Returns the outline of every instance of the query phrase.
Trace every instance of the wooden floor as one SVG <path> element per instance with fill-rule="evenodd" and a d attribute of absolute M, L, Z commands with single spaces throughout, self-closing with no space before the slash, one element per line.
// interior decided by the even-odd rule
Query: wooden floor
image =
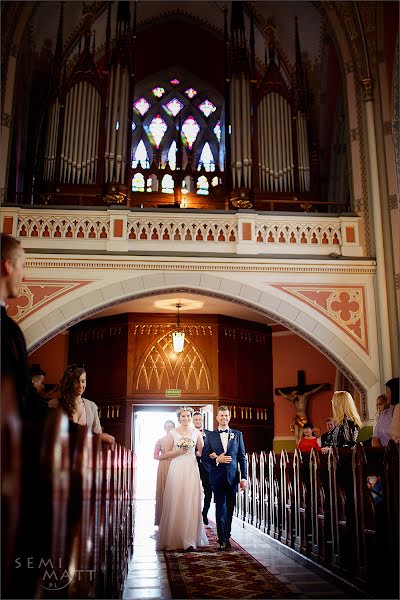
<path fill-rule="evenodd" d="M 165 562 L 163 553 L 155 550 L 155 541 L 156 529 L 153 524 L 154 514 L 154 502 L 147 500 L 137 500 L 136 505 L 135 540 L 133 559 L 130 563 L 128 576 L 125 584 L 123 596 L 123 600 L 137 600 L 141 599 L 164 600 L 171 598 Z M 321 575 L 300 564 L 251 532 L 241 527 L 237 521 L 232 527 L 232 538 L 251 554 L 294 593 L 296 598 L 311 598 L 315 599 L 340 598 L 354 598 L 360 595 L 345 591 Z M 213 517 L 213 506 L 208 516 Z"/>

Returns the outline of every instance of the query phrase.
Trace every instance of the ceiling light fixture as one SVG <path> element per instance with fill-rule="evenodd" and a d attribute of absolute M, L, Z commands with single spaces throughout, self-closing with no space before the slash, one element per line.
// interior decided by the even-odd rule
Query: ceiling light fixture
<path fill-rule="evenodd" d="M 177 312 L 177 319 L 176 330 L 172 332 L 172 339 L 173 349 L 175 353 L 181 353 L 184 347 L 185 333 L 181 330 L 180 323 L 180 317 L 179 310 L 182 305 L 180 304 L 176 304 Z"/>

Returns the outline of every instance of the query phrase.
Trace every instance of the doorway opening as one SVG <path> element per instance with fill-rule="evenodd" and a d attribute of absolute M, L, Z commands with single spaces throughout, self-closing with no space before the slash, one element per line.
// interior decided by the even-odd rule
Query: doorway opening
<path fill-rule="evenodd" d="M 155 499 L 157 472 L 159 462 L 153 458 L 154 448 L 158 439 L 166 435 L 163 427 L 166 420 L 170 420 L 174 422 L 176 427 L 178 424 L 176 414 L 174 410 L 135 410 L 133 413 L 133 449 L 135 453 L 137 462 L 136 479 L 137 484 L 136 489 L 136 499 Z"/>

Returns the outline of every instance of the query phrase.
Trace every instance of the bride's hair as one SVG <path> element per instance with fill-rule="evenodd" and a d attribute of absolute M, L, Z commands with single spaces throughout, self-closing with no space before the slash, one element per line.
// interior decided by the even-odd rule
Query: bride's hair
<path fill-rule="evenodd" d="M 178 408 L 176 412 L 178 420 L 180 421 L 180 417 L 182 412 L 186 411 L 190 412 L 191 417 L 193 417 L 194 410 L 192 407 L 188 406 L 182 406 Z"/>

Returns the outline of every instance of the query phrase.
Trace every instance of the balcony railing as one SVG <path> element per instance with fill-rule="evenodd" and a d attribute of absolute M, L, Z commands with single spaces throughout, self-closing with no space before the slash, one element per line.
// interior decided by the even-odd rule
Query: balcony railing
<path fill-rule="evenodd" d="M 330 256 L 363 257 L 363 249 L 360 242 L 358 217 L 349 215 L 295 214 L 284 214 L 249 211 L 223 211 L 219 212 L 193 211 L 182 209 L 160 210 L 115 208 L 111 209 L 66 209 L 51 207 L 24 208 L 2 207 L 1 212 L 2 230 L 19 238 L 25 247 L 43 250 L 49 249 L 72 252 L 87 251 L 181 253 L 267 255 Z"/>

